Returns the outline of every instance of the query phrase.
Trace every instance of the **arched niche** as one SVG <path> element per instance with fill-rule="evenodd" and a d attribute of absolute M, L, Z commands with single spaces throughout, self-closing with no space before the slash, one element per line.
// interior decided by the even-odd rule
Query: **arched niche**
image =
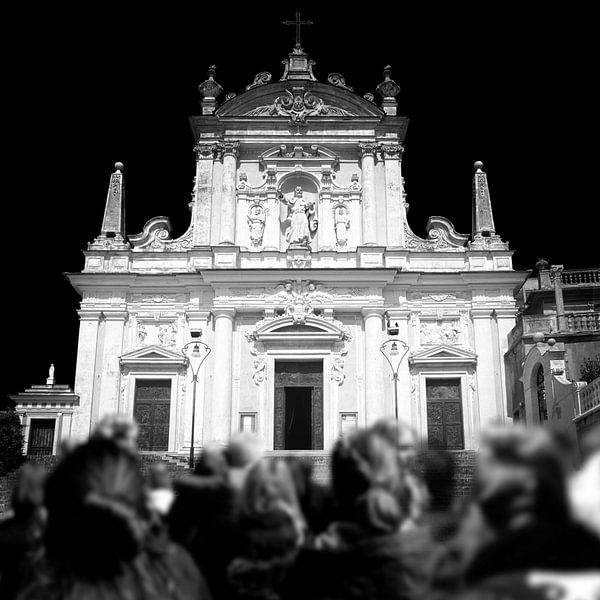
<path fill-rule="evenodd" d="M 304 198 L 312 202 L 316 210 L 316 218 L 319 219 L 319 195 L 320 187 L 318 179 L 312 174 L 305 171 L 297 171 L 283 176 L 278 183 L 278 190 L 284 197 L 288 198 L 293 197 L 295 189 L 299 186 L 302 190 Z M 279 202 L 280 243 L 280 248 L 285 249 L 289 246 L 286 239 L 286 232 L 289 225 L 289 207 L 283 202 Z M 318 250 L 317 245 L 318 236 L 313 233 L 311 243 L 311 248 L 313 251 Z"/>

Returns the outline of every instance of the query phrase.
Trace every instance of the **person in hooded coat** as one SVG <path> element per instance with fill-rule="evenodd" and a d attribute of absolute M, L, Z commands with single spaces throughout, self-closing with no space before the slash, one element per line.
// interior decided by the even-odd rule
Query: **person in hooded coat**
<path fill-rule="evenodd" d="M 324 533 L 316 537 L 313 544 L 302 551 L 287 580 L 285 598 L 291 600 L 401 600 L 423 598 L 427 584 L 427 567 L 426 554 L 411 541 L 406 541 L 399 528 L 410 513 L 410 492 L 401 473 L 401 463 L 397 460 L 396 449 L 381 436 L 371 430 L 358 430 L 338 441 L 332 456 L 332 476 L 333 494 L 337 504 L 337 518 Z M 422 560 L 416 561 L 409 555 L 417 553 Z"/>

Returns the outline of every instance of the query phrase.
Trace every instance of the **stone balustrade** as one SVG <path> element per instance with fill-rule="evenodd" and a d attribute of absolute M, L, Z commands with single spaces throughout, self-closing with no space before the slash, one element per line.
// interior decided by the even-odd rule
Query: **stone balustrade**
<path fill-rule="evenodd" d="M 577 285 L 581 286 L 600 285 L 600 268 L 595 269 L 567 270 L 562 271 L 561 277 L 562 285 L 565 286 Z"/>
<path fill-rule="evenodd" d="M 600 407 L 600 377 L 598 377 L 580 390 L 578 401 L 578 414 L 575 416 L 578 417 Z"/>
<path fill-rule="evenodd" d="M 570 332 L 591 332 L 600 331 L 600 313 L 596 312 L 586 312 L 584 313 L 566 313 L 565 316 L 567 330 Z"/>

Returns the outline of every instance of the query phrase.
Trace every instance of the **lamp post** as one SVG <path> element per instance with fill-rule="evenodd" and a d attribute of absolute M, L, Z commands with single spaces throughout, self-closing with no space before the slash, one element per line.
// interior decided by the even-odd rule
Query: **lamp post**
<path fill-rule="evenodd" d="M 391 369 L 394 382 L 394 399 L 395 419 L 398 421 L 398 373 L 400 365 L 409 350 L 408 345 L 403 341 L 398 339 L 390 338 L 381 345 L 380 349 Z M 391 327 L 388 321 L 388 333 L 394 335 L 398 335 L 398 327 Z M 403 348 L 399 349 L 399 344 Z"/>
<path fill-rule="evenodd" d="M 198 375 L 200 368 L 207 357 L 211 353 L 211 348 L 205 343 L 200 341 L 201 331 L 190 331 L 192 341 L 183 346 L 182 351 L 191 369 L 192 375 L 193 389 L 192 412 L 189 465 L 192 469 L 194 465 L 194 449 L 195 427 L 196 397 L 196 391 L 198 379 Z"/>

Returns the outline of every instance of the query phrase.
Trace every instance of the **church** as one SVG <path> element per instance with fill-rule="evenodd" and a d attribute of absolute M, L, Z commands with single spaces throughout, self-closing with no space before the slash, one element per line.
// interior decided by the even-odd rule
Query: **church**
<path fill-rule="evenodd" d="M 430 216 L 423 239 L 411 230 L 402 172 L 403 146 L 409 120 L 397 113 L 399 88 L 387 66 L 375 94 L 357 95 L 338 72 L 319 82 L 313 71 L 313 63 L 297 39 L 277 78 L 260 71 L 242 93 L 224 93 L 213 66 L 199 87 L 202 113 L 189 118 L 195 138 L 196 166 L 188 230 L 174 239 L 167 216 L 152 217 L 139 234 L 125 231 L 124 166 L 118 162 L 110 178 L 101 231 L 85 252 L 84 271 L 66 275 L 81 298 L 79 341 L 72 408 L 62 409 L 55 428 L 59 438 L 85 439 L 104 414 L 119 414 L 134 418 L 140 429 L 140 451 L 186 454 L 210 442 L 224 443 L 237 431 L 255 432 L 273 453 L 325 454 L 341 434 L 384 417 L 396 417 L 409 424 L 431 448 L 476 450 L 481 429 L 489 423 L 508 420 L 504 358 L 516 311 L 514 295 L 528 275 L 512 268 L 512 252 L 495 229 L 487 178 L 481 163 L 475 163 L 473 178 L 473 220 L 470 235 L 458 233 L 446 216 Z M 195 340 L 201 342 L 205 358 L 195 375 L 183 348 Z M 386 350 L 395 357 L 403 350 L 393 368 Z"/>

